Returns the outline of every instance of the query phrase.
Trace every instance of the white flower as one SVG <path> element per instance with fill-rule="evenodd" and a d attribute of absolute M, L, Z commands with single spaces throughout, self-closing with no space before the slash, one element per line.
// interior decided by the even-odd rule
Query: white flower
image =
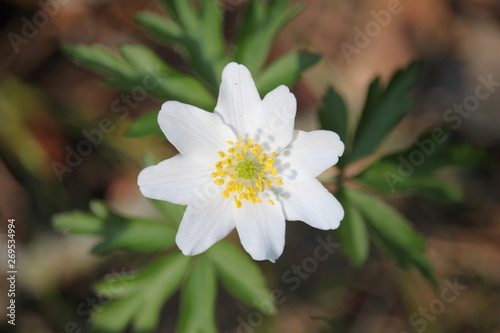
<path fill-rule="evenodd" d="M 156 165 L 146 168 L 139 174 L 138 183 L 144 196 L 187 206 L 176 237 L 177 244 L 185 255 L 194 255 L 202 253 L 236 227 L 243 246 L 254 259 L 275 261 L 283 251 L 285 239 L 285 220 L 305 222 L 313 227 L 325 230 L 337 228 L 344 215 L 342 206 L 315 177 L 336 163 L 344 150 L 344 145 L 335 132 L 321 130 L 306 132 L 293 129 L 296 110 L 296 99 L 286 86 L 281 86 L 270 92 L 261 100 L 250 73 L 245 66 L 231 63 L 224 68 L 217 106 L 214 112 L 210 113 L 193 106 L 173 101 L 164 103 L 158 117 L 159 124 L 169 141 L 179 150 L 179 154 Z"/>

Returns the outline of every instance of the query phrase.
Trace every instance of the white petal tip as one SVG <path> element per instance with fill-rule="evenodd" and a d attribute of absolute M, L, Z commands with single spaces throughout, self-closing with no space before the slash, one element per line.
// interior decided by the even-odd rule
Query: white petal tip
<path fill-rule="evenodd" d="M 244 69 L 248 70 L 247 67 L 241 64 L 239 64 L 235 62 L 230 62 L 232 63 L 229 63 L 224 67 L 223 72 L 227 70 L 235 70 L 244 68 Z"/>
<path fill-rule="evenodd" d="M 267 260 L 271 262 L 271 263 L 275 263 L 276 261 L 279 257 L 280 256 L 268 258 L 268 257 L 253 256 L 251 253 L 250 256 L 251 256 L 253 260 L 258 261 L 263 261 Z"/>
<path fill-rule="evenodd" d="M 280 92 L 280 93 L 287 94 L 291 94 L 289 87 L 285 85 L 281 85 L 277 87 L 273 90 L 276 90 Z M 294 97 L 296 96 L 292 94 Z"/>
<path fill-rule="evenodd" d="M 186 246 L 179 244 L 179 243 L 176 239 L 176 243 L 178 247 L 185 256 L 194 256 L 199 254 L 191 248 L 187 248 Z"/>
<path fill-rule="evenodd" d="M 174 101 L 167 101 L 163 103 L 160 110 L 159 116 L 163 114 L 172 110 L 175 110 L 177 105 L 181 103 L 180 102 Z"/>
<path fill-rule="evenodd" d="M 222 82 L 227 81 L 231 82 L 235 80 L 233 79 L 240 78 L 242 74 L 243 76 L 247 78 L 252 78 L 252 76 L 249 70 L 245 65 L 239 64 L 235 62 L 230 63 L 224 67 L 222 74 Z"/>
<path fill-rule="evenodd" d="M 332 224 L 327 230 L 333 230 L 338 229 L 338 228 L 340 225 L 340 220 L 338 221 L 336 221 L 333 223 Z"/>

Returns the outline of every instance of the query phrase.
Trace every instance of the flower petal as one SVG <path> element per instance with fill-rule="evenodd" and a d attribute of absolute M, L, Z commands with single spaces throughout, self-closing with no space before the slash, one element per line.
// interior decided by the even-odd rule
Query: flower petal
<path fill-rule="evenodd" d="M 276 165 L 279 175 L 288 180 L 297 181 L 303 181 L 313 179 L 338 162 L 338 158 L 343 154 L 344 149 L 344 145 L 337 134 L 333 132 L 324 130 L 317 130 L 312 132 L 294 131 L 293 138 L 290 144 L 277 156 Z"/>
<path fill-rule="evenodd" d="M 186 104 L 174 101 L 169 101 L 164 103 L 158 117 L 159 125 L 169 141 L 184 155 L 191 156 L 202 163 L 212 165 L 216 163 L 219 159 L 217 151 L 225 151 L 228 147 L 227 140 L 234 141 L 236 138 L 233 131 L 229 127 L 224 124 L 220 116 Z"/>
<path fill-rule="evenodd" d="M 243 246 L 247 252 L 251 255 L 254 260 L 269 260 L 273 262 L 282 254 L 285 241 L 285 220 L 281 205 L 275 198 L 274 205 L 269 204 L 264 199 L 262 203 L 250 203 L 244 202 L 241 208 L 237 209 L 234 215 L 239 236 Z"/>
<path fill-rule="evenodd" d="M 235 209 L 233 200 L 223 198 L 220 192 L 212 194 L 216 196 L 194 199 L 200 203 L 191 202 L 187 208 L 179 227 L 176 237 L 176 242 L 184 255 L 196 255 L 205 251 L 214 244 L 225 237 L 235 226 L 233 218 L 230 212 Z"/>
<path fill-rule="evenodd" d="M 280 151 L 286 147 L 292 139 L 297 105 L 295 97 L 286 86 L 282 85 L 267 94 L 264 98 L 262 104 L 262 108 L 254 126 L 254 132 L 250 135 L 255 141 L 260 143 L 267 149 L 272 152 Z"/>
<path fill-rule="evenodd" d="M 214 113 L 220 115 L 226 124 L 231 127 L 237 135 L 248 137 L 255 122 L 254 118 L 257 116 L 257 112 L 262 106 L 262 102 L 250 72 L 245 66 L 233 62 L 227 65 L 224 69 L 222 75 L 222 81 L 217 104 Z"/>
<path fill-rule="evenodd" d="M 294 221 L 295 220 L 302 221 L 313 227 L 324 230 L 332 229 L 336 229 L 339 225 L 344 216 L 344 212 L 343 208 L 337 199 L 316 179 L 312 179 L 304 182 L 289 182 L 280 187 L 283 192 L 279 195 L 279 199 L 282 203 L 286 220 Z"/>
<path fill-rule="evenodd" d="M 195 189 L 200 187 L 204 184 L 211 183 L 212 179 L 209 174 L 213 171 L 211 166 L 200 166 L 196 161 L 189 157 L 179 154 L 171 158 L 161 162 L 159 164 L 145 168 L 139 173 L 138 180 L 138 184 L 143 195 L 146 197 L 153 199 L 169 201 L 176 204 L 187 205 L 191 200 Z"/>

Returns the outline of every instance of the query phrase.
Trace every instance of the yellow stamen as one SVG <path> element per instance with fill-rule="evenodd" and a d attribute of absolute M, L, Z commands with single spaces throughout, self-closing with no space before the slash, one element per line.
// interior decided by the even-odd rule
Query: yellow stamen
<path fill-rule="evenodd" d="M 274 177 L 277 173 L 275 166 L 275 157 L 277 154 L 273 152 L 269 153 L 262 152 L 263 148 L 261 144 L 256 143 L 250 138 L 246 138 L 239 136 L 236 141 L 226 141 L 231 146 L 227 149 L 227 153 L 219 150 L 218 155 L 221 160 L 215 164 L 215 171 L 209 175 L 214 178 L 214 183 L 225 187 L 221 194 L 225 198 L 233 197 L 236 208 L 241 208 L 245 199 L 249 203 L 257 204 L 263 202 L 257 194 L 283 184 L 282 178 Z M 274 205 L 273 201 L 269 198 L 268 203 Z"/>
<path fill-rule="evenodd" d="M 219 178 L 219 179 L 214 180 L 214 183 L 220 185 L 224 185 L 225 181 L 224 180 Z"/>

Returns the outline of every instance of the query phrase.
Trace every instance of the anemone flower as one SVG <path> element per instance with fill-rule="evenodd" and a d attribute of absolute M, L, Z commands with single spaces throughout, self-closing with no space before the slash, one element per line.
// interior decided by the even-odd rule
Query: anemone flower
<path fill-rule="evenodd" d="M 285 240 L 285 221 L 302 221 L 313 227 L 324 230 L 337 228 L 344 215 L 340 202 L 315 178 L 336 163 L 344 150 L 344 145 L 337 134 L 331 131 L 319 130 L 309 132 L 294 130 L 296 99 L 286 86 L 279 86 L 261 99 L 249 70 L 243 65 L 229 63 L 223 71 L 218 101 L 213 113 L 175 101 L 164 102 L 158 117 L 159 125 L 169 141 L 177 148 L 179 154 L 156 165 L 145 168 L 139 175 L 138 182 L 143 196 L 187 206 L 176 236 L 176 243 L 185 255 L 195 255 L 203 252 L 223 238 L 236 227 L 243 246 L 253 259 L 275 261 L 283 252 Z"/>

